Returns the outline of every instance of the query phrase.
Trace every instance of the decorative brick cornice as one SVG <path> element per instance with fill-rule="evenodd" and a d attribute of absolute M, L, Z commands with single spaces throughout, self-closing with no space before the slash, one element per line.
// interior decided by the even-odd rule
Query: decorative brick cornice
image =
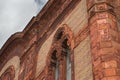
<path fill-rule="evenodd" d="M 9 38 L 3 47 L 1 48 L 0 53 L 0 63 L 2 63 L 0 67 L 0 71 L 1 69 L 6 62 L 11 58 L 16 55 L 20 57 L 27 51 L 34 42 L 37 42 L 38 46 L 37 49 L 38 47 L 37 51 L 45 41 L 56 28 L 58 24 L 60 24 L 62 21 L 66 16 L 67 15 L 73 10 L 74 7 L 75 9 L 76 4 L 79 4 L 77 3 L 81 1 L 79 0 L 56 0 L 58 1 L 54 0 L 49 0 L 49 1 L 45 7 L 43 9 L 37 16 L 32 18 L 32 20 L 31 20 L 23 31 L 15 34 Z M 54 6 L 54 10 L 53 8 Z M 43 23 L 45 24 L 42 24 Z"/>
<path fill-rule="evenodd" d="M 88 4 L 88 12 L 89 18 L 90 20 L 92 16 L 93 17 L 96 13 L 104 12 L 108 12 L 114 15 L 115 15 L 114 10 L 114 6 L 111 5 L 113 4 L 109 1 L 105 0 L 87 0 L 89 1 Z"/>

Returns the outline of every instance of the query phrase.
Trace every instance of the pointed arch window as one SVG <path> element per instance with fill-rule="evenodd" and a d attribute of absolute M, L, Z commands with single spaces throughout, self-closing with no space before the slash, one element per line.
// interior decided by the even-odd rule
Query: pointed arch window
<path fill-rule="evenodd" d="M 70 56 L 73 55 L 73 49 L 72 51 L 70 45 L 68 45 L 68 42 L 71 38 L 70 39 L 71 33 L 70 32 L 70 37 L 69 34 L 70 31 L 71 32 L 69 29 L 64 27 L 62 27 L 59 29 L 58 30 L 55 36 L 54 37 L 52 47 L 50 51 L 50 55 L 52 50 L 53 54 L 52 52 L 51 58 L 52 57 L 51 61 L 53 65 L 54 64 L 53 68 L 55 68 L 51 70 L 52 72 L 51 74 L 53 75 L 47 75 L 49 76 L 47 80 L 74 80 L 74 73 L 73 75 L 74 70 L 73 65 L 74 65 L 73 61 L 74 63 L 73 59 L 74 61 L 73 57 Z M 55 52 L 53 52 L 53 50 L 57 51 Z M 51 72 L 49 71 L 48 71 L 49 73 Z M 67 29 L 69 30 L 65 30 L 66 29 Z"/>
<path fill-rule="evenodd" d="M 71 53 L 70 48 L 67 44 L 68 40 L 69 39 L 65 38 L 62 44 L 62 46 L 66 53 L 65 61 L 66 63 L 65 62 L 66 66 L 65 64 L 66 68 L 66 80 L 72 80 L 71 77 L 72 79 L 71 71 L 72 73 L 72 69 L 71 64 L 72 66 L 71 59 Z"/>
<path fill-rule="evenodd" d="M 72 63 L 71 65 L 70 53 L 70 50 L 69 49 L 65 49 L 67 50 L 66 63 L 66 67 L 67 65 L 66 70 L 66 75 L 67 79 L 65 80 L 71 80 L 71 75 L 72 77 L 71 72 L 72 69 L 71 68 Z"/>
<path fill-rule="evenodd" d="M 55 80 L 59 80 L 59 61 L 57 59 L 56 63 L 55 72 Z"/>

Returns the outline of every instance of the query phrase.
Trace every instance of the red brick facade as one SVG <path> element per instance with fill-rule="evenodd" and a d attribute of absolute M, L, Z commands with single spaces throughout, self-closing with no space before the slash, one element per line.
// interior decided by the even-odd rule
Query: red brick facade
<path fill-rule="evenodd" d="M 24 30 L 11 36 L 2 48 L 1 47 L 0 54 L 0 80 L 55 80 L 55 72 L 57 61 L 59 62 L 59 74 L 58 79 L 61 80 L 67 80 L 66 77 L 67 77 L 66 72 L 67 63 L 66 57 L 68 53 L 67 53 L 66 49 L 69 49 L 70 53 L 71 69 L 71 80 L 120 80 L 120 43 L 119 26 L 118 26 L 120 18 L 119 19 L 120 5 L 120 1 L 118 0 L 86 0 L 86 6 L 84 2 L 84 4 L 87 8 L 87 14 L 88 25 L 87 23 L 78 30 L 77 30 L 78 28 L 74 29 L 74 25 L 76 25 L 74 22 L 79 23 L 79 21 L 83 19 L 81 18 L 79 19 L 74 17 L 72 18 L 74 24 L 71 27 L 67 22 L 61 23 L 66 20 L 65 19 L 69 20 L 72 15 L 68 17 L 71 13 L 74 14 L 78 14 L 76 13 L 72 13 L 76 8 L 77 6 L 81 6 L 80 3 L 85 0 L 49 0 L 48 2 L 39 14 L 31 20 Z M 87 61 L 85 57 L 89 57 L 90 56 L 84 54 L 86 53 L 78 50 L 78 46 L 83 46 L 86 52 L 89 49 L 80 43 L 84 43 L 85 39 L 89 38 L 90 42 L 86 41 L 90 46 L 90 55 L 91 55 L 88 63 L 86 67 L 82 66 L 79 60 L 83 59 L 81 62 Z M 91 65 L 92 65 L 92 70 L 89 71 L 92 73 L 87 74 L 88 72 L 87 70 L 82 73 L 76 71 L 81 69 L 85 69 Z M 80 51 L 84 58 L 78 58 L 81 56 L 76 56 L 77 52 L 76 50 Z M 44 46 L 43 46 L 46 41 L 51 42 L 50 47 L 50 49 L 48 44 Z M 41 63 L 37 61 L 41 58 L 46 60 L 41 61 L 43 63 Z M 37 68 L 37 67 L 41 69 L 38 73 Z M 44 51 L 49 50 L 46 55 Z M 74 30 L 78 31 L 80 32 L 76 33 L 76 35 Z M 77 28 L 82 24 L 81 21 Z M 44 54 L 41 53 L 43 53 L 41 49 L 42 48 L 43 48 Z M 44 61 L 45 61 L 45 65 L 43 68 L 42 65 L 44 65 Z M 50 40 L 52 35 L 52 43 Z M 79 78 L 79 76 L 82 77 L 84 76 L 84 78 Z M 82 63 L 82 64 L 86 64 L 87 63 Z M 79 12 L 83 14 L 85 13 Z M 78 19 L 78 21 L 75 20 Z M 41 56 L 38 55 L 41 54 Z M 37 65 L 40 64 L 39 66 Z"/>
<path fill-rule="evenodd" d="M 11 66 L 4 72 L 5 73 L 1 75 L 1 80 L 13 80 L 15 76 L 15 73 L 14 66 Z"/>
<path fill-rule="evenodd" d="M 119 36 L 120 38 L 118 31 L 117 20 L 116 15 L 114 11 L 115 6 L 112 4 L 116 4 L 113 2 L 117 2 L 117 0 L 89 0 L 88 4 L 89 18 L 90 35 L 91 37 L 91 49 L 92 55 L 93 69 L 94 79 L 97 80 L 120 80 L 120 71 L 119 66 L 120 60 L 119 49 L 120 51 L 119 44 L 120 41 Z"/>
<path fill-rule="evenodd" d="M 50 50 L 48 54 L 47 62 L 45 62 L 49 64 L 46 65 L 46 73 L 47 79 L 45 80 L 56 80 L 54 79 L 55 77 L 55 72 L 54 74 L 55 70 L 56 61 L 55 56 L 59 62 L 59 69 L 60 71 L 59 80 L 66 80 L 66 66 L 67 68 L 66 63 L 66 54 L 67 56 L 66 48 L 69 48 L 70 50 L 70 57 L 72 65 L 74 65 L 73 53 L 73 49 L 74 45 L 72 44 L 74 44 L 73 40 L 74 40 L 73 34 L 72 32 L 67 25 L 63 25 L 63 27 L 59 28 L 54 37 L 52 45 Z M 73 76 L 71 76 L 72 80 L 74 80 L 74 70 L 74 66 L 72 66 L 72 74 Z"/>

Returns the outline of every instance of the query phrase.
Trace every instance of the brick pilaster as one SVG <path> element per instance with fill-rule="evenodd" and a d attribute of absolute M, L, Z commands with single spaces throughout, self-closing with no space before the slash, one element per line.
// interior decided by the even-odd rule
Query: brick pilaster
<path fill-rule="evenodd" d="M 91 50 L 92 58 L 93 68 L 94 80 L 120 80 L 120 54 L 119 36 L 118 32 L 116 16 L 115 16 L 113 4 L 112 4 L 111 0 L 87 0 L 89 19 L 90 34 L 91 44 Z M 114 1 L 116 0 L 112 0 Z"/>

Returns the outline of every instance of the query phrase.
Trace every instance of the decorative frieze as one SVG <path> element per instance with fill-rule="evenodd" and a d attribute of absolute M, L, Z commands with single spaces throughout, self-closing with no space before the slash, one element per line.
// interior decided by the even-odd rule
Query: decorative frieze
<path fill-rule="evenodd" d="M 106 12 L 106 11 L 110 13 L 114 14 L 114 12 L 113 8 L 115 8 L 108 2 L 110 1 L 104 0 L 89 0 L 92 1 L 88 3 L 88 12 L 89 18 L 90 18 L 96 14 L 97 13 L 102 12 Z"/>

